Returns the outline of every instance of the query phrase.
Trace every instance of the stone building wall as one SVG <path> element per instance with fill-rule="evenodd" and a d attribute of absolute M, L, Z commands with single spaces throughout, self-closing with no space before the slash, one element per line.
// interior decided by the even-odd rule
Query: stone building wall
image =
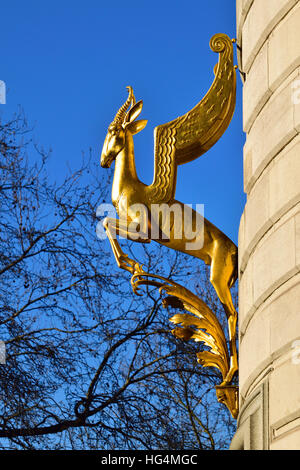
<path fill-rule="evenodd" d="M 239 301 L 240 413 L 238 423 L 238 431 L 232 442 L 232 448 L 300 449 L 300 122 L 300 0 L 237 0 L 237 36 L 239 67 L 244 74 L 243 99 L 243 119 L 246 142 L 244 148 L 244 189 L 247 195 L 247 201 L 240 225 L 239 236 Z"/>

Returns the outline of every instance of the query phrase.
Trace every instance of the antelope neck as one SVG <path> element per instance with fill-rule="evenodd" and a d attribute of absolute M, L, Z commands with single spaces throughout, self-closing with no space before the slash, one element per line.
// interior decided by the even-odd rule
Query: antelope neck
<path fill-rule="evenodd" d="M 127 185 L 138 180 L 136 171 L 134 153 L 134 148 L 132 135 L 128 133 L 125 140 L 125 146 L 117 156 L 115 162 L 114 178 L 113 179 L 112 194 L 113 200 L 117 200 L 124 189 Z"/>

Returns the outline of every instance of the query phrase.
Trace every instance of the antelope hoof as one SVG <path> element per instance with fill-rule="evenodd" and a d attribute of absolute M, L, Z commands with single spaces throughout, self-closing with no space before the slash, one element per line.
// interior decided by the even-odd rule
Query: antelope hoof
<path fill-rule="evenodd" d="M 139 275 L 139 274 L 141 275 L 145 273 L 145 271 L 143 269 L 143 265 L 136 262 L 134 266 L 134 275 Z"/>
<path fill-rule="evenodd" d="M 221 386 L 231 385 L 233 379 L 238 369 L 238 367 L 236 366 L 232 366 L 229 371 L 224 380 L 221 384 Z"/>
<path fill-rule="evenodd" d="M 141 274 L 145 273 L 145 272 L 142 267 L 143 265 L 140 264 L 128 257 L 129 256 L 124 254 L 119 257 L 119 259 L 118 264 L 120 268 L 124 269 L 130 272 L 132 275 Z"/>

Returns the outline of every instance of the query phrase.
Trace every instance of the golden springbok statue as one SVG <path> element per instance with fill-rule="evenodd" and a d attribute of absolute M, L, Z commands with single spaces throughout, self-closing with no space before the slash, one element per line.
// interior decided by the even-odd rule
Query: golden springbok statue
<path fill-rule="evenodd" d="M 174 199 L 176 186 L 177 166 L 191 161 L 208 151 L 216 143 L 226 130 L 234 113 L 236 89 L 236 74 L 233 62 L 233 49 L 232 42 L 226 35 L 218 34 L 211 39 L 210 45 L 213 51 L 219 53 L 219 61 L 214 70 L 215 79 L 209 91 L 202 101 L 186 114 L 170 122 L 156 127 L 154 131 L 155 154 L 154 178 L 151 185 L 144 184 L 138 179 L 135 163 L 133 136 L 145 127 L 147 120 L 136 120 L 142 110 L 142 101 L 136 102 L 132 88 L 128 87 L 129 95 L 125 103 L 121 106 L 109 128 L 103 147 L 101 158 L 101 167 L 108 168 L 115 160 L 115 166 L 112 190 L 112 200 L 120 219 L 106 218 L 103 223 L 110 241 L 118 266 L 134 274 L 143 268 L 123 252 L 114 234 L 138 242 L 149 243 L 152 239 L 170 248 L 203 260 L 206 264 L 211 266 L 210 279 L 225 310 L 228 321 L 230 348 L 230 369 L 223 383 L 229 385 L 237 369 L 236 338 L 237 313 L 234 307 L 230 290 L 237 278 L 237 248 L 233 242 L 209 221 L 193 210 L 189 210 L 189 223 L 195 230 L 199 217 L 203 219 L 202 244 L 196 249 L 191 247 L 191 243 L 197 241 L 197 233 L 192 241 L 182 230 L 181 237 L 175 236 L 175 216 L 172 221 L 169 232 L 166 237 L 163 221 L 158 222 L 158 238 L 157 227 L 153 227 L 152 208 L 156 205 L 166 204 L 170 207 L 176 206 L 182 209 L 182 215 L 186 206 Z M 136 231 L 130 230 L 129 226 L 140 225 L 135 208 L 138 203 L 147 209 L 147 234 L 136 237 Z"/>

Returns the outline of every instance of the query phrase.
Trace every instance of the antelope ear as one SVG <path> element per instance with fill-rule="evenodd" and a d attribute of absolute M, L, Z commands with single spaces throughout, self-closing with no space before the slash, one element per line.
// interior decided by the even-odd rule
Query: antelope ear
<path fill-rule="evenodd" d="M 131 122 L 135 120 L 138 117 L 142 110 L 143 106 L 143 102 L 144 101 L 140 100 L 132 107 L 128 113 L 127 118 L 127 122 Z"/>
<path fill-rule="evenodd" d="M 126 129 L 128 129 L 132 135 L 136 134 L 144 129 L 148 121 L 149 120 L 140 120 L 136 121 L 134 121 L 126 124 Z"/>

